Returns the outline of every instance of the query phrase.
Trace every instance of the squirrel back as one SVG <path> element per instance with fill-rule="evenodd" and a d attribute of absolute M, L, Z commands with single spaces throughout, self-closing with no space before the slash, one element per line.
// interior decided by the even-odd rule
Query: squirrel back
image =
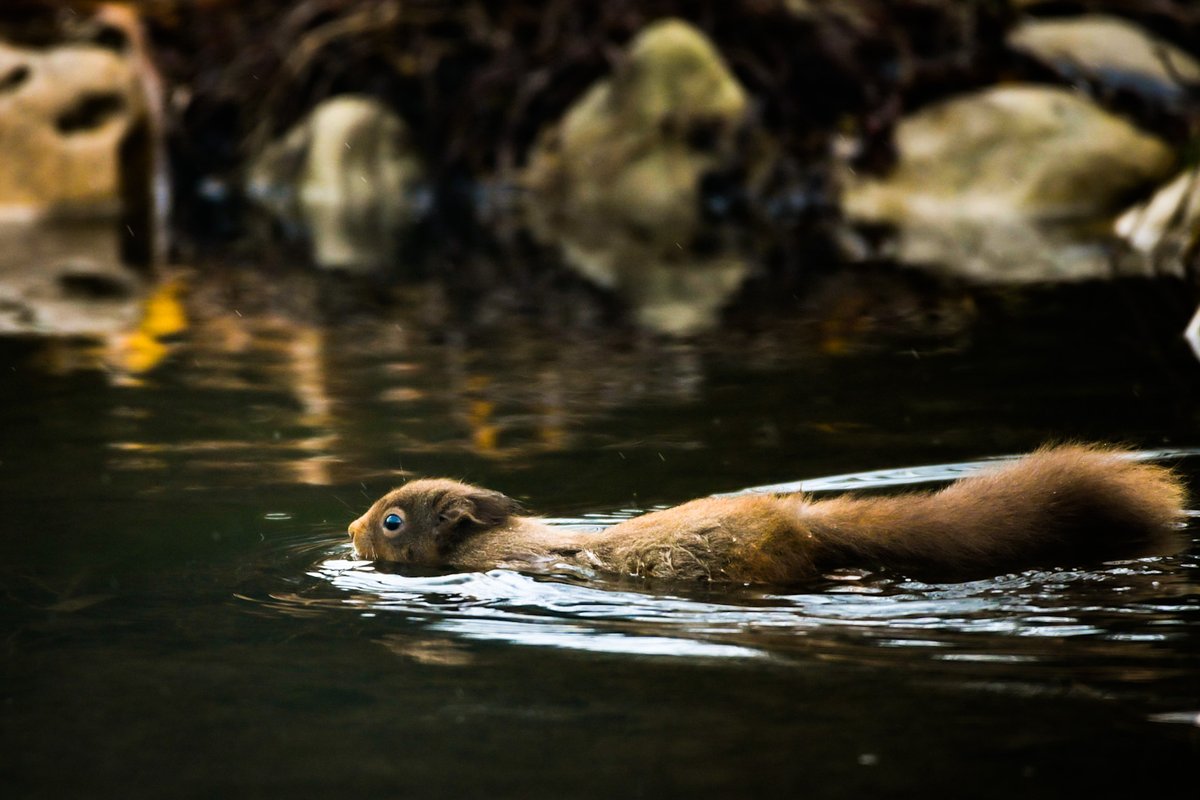
<path fill-rule="evenodd" d="M 1166 467 L 1134 461 L 1127 452 L 1100 446 L 1052 446 L 937 490 L 884 497 L 843 496 L 817 501 L 803 494 L 759 495 L 702 499 L 630 519 L 598 532 L 567 531 L 521 515 L 518 504 L 500 493 L 445 479 L 419 479 L 388 493 L 348 529 L 360 557 L 427 565 L 450 564 L 475 569 L 538 563 L 570 563 L 633 576 L 755 583 L 788 583 L 814 578 L 841 567 L 887 567 L 914 577 L 962 580 L 1051 564 L 1069 565 L 1139 555 L 1161 548 L 1184 518 L 1185 493 L 1181 479 Z"/>
<path fill-rule="evenodd" d="M 661 577 L 697 577 L 713 580 L 784 583 L 810 578 L 840 567 L 887 567 L 915 577 L 966 579 L 1048 564 L 1067 564 L 1138 555 L 1161 545 L 1183 518 L 1184 489 L 1178 477 L 1166 467 L 1133 461 L 1122 451 L 1096 446 L 1070 445 L 1044 448 L 1013 462 L 955 482 L 941 490 L 884 497 L 843 496 L 818 501 L 801 494 L 707 498 L 639 517 L 611 528 L 597 549 L 601 560 L 621 572 Z"/>

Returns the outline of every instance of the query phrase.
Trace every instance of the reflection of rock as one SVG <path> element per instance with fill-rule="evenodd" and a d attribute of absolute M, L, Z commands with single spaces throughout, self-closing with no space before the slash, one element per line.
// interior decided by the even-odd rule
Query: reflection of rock
<path fill-rule="evenodd" d="M 564 217 L 579 219 L 599 217 L 620 222 L 675 240 L 692 234 L 699 211 L 699 178 L 734 157 L 734 135 L 744 119 L 748 104 L 745 92 L 730 73 L 711 44 L 698 30 L 679 20 L 665 20 L 647 27 L 630 45 L 628 57 L 612 78 L 597 83 L 569 110 L 559 124 L 542 135 L 530 158 L 523 182 Z"/>
<path fill-rule="evenodd" d="M 300 226 L 311 240 L 314 263 L 325 268 L 368 270 L 392 264 L 397 256 L 400 234 L 423 209 L 419 189 L 424 169 L 413 150 L 408 128 L 400 118 L 373 98 L 341 95 L 322 102 L 283 138 L 267 146 L 251 165 L 248 181 L 248 193 L 287 223 Z"/>
<path fill-rule="evenodd" d="M 526 208 L 537 237 L 560 247 L 565 261 L 589 280 L 618 294 L 632 306 L 637 322 L 650 329 L 676 335 L 692 333 L 714 325 L 721 306 L 740 287 L 749 267 L 739 256 L 719 252 L 699 254 L 693 243 L 701 231 L 700 184 L 702 176 L 735 160 L 735 138 L 745 119 L 748 102 L 744 91 L 729 72 L 711 43 L 694 27 L 674 19 L 648 26 L 630 45 L 628 59 L 611 79 L 598 82 L 537 145 L 523 179 L 530 191 Z"/>
<path fill-rule="evenodd" d="M 749 262 L 738 253 L 727 250 L 703 254 L 675 247 L 657 248 L 612 228 L 605 237 L 593 229 L 584 235 L 563 234 L 557 240 L 566 264 L 600 287 L 613 291 L 629 305 L 638 324 L 647 329 L 671 335 L 689 335 L 713 327 L 718 321 L 721 309 L 739 289 L 750 271 Z"/>
<path fill-rule="evenodd" d="M 118 241 L 111 221 L 90 221 L 75 220 L 67 222 L 0 222 L 0 333 L 21 333 L 83 335 L 112 335 L 132 328 L 137 320 L 143 289 L 140 277 L 121 264 Z"/>
<path fill-rule="evenodd" d="M 1025 283 L 1043 281 L 1074 281 L 1149 274 L 1149 265 L 1142 259 L 1113 259 L 1111 240 L 1100 230 L 1078 225 L 1018 219 L 977 220 L 971 219 L 950 219 L 937 223 L 919 220 L 900 226 L 883 254 L 902 263 L 929 267 L 936 271 L 981 282 Z"/>
<path fill-rule="evenodd" d="M 1186 99 L 1190 86 L 1200 85 L 1200 64 L 1185 52 L 1170 44 L 1154 38 L 1130 21 L 1106 15 L 1093 14 L 1063 19 L 1030 19 L 1017 26 L 1008 37 L 1009 45 L 1048 63 L 1069 79 L 1082 78 L 1110 89 L 1130 90 L 1146 97 L 1154 97 L 1176 105 Z"/>
<path fill-rule="evenodd" d="M 1168 173 L 1175 159 L 1169 147 L 1067 90 L 1042 87 L 999 87 L 951 100 L 919 112 L 901 122 L 896 132 L 900 160 L 892 174 L 883 180 L 850 182 L 843 199 L 847 216 L 854 220 L 890 223 L 897 227 L 895 256 L 902 262 L 935 265 L 982 280 L 1063 280 L 1110 275 L 1114 273 L 1098 232 L 1078 235 L 1091 222 L 1112 212 L 1130 192 Z M 1122 266 L 1137 271 L 1136 263 Z"/>
<path fill-rule="evenodd" d="M 1181 272 L 1184 268 L 1183 259 L 1189 254 L 1200 253 L 1200 169 L 1194 168 L 1185 172 L 1159 191 L 1147 202 L 1134 207 L 1119 217 L 1114 226 L 1115 232 L 1140 252 L 1152 255 L 1161 269 L 1172 272 Z"/>

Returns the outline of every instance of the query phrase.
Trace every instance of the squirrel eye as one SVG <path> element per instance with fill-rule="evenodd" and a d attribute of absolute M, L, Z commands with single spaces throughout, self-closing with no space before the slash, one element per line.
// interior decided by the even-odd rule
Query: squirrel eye
<path fill-rule="evenodd" d="M 386 516 L 383 521 L 383 527 L 390 531 L 395 531 L 400 529 L 404 521 L 398 514 L 393 513 Z"/>

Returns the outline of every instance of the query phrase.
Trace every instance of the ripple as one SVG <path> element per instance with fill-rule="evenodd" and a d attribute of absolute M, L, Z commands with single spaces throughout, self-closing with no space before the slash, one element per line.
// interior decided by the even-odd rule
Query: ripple
<path fill-rule="evenodd" d="M 342 535 L 315 528 L 276 538 L 266 547 L 287 585 L 267 592 L 241 595 L 265 612 L 305 617 L 351 614 L 374 625 L 396 620 L 460 642 L 495 641 L 513 645 L 660 657 L 705 658 L 840 659 L 864 664 L 885 663 L 892 657 L 929 664 L 1025 665 L 1044 664 L 1059 670 L 1076 656 L 1095 671 L 1147 670 L 1162 659 L 1157 647 L 1165 640 L 1189 635 L 1200 620 L 1200 592 L 1189 578 L 1197 560 L 1196 552 L 1112 562 L 1094 569 L 1033 570 L 963 583 L 927 583 L 859 570 L 842 571 L 794 590 L 638 582 L 589 573 L 532 573 L 498 569 L 480 573 L 434 571 L 356 561 Z M 804 488 L 855 485 L 860 488 L 956 478 L 991 462 L 967 463 L 868 473 L 803 482 Z M 600 530 L 635 513 L 623 511 L 547 520 L 551 524 Z M 268 519 L 286 524 L 284 517 L 267 514 Z M 1157 451 L 1141 457 L 1161 457 L 1171 454 Z M 748 491 L 777 491 L 780 485 Z"/>
<path fill-rule="evenodd" d="M 1069 654 L 1064 645 L 1074 640 L 1080 657 L 1118 656 L 1109 666 L 1118 672 L 1122 662 L 1142 660 L 1164 638 L 1186 634 L 1188 619 L 1194 625 L 1200 610 L 1186 591 L 1175 599 L 1164 585 L 1161 558 L 1093 571 L 1036 571 L 959 584 L 928 584 L 866 574 L 854 582 L 869 592 L 843 593 L 844 575 L 795 592 L 770 592 L 748 587 L 643 584 L 597 576 L 549 575 L 497 569 L 482 573 L 424 572 L 354 560 L 347 546 L 315 532 L 295 536 L 271 547 L 281 557 L 308 561 L 304 581 L 261 597 L 241 596 L 266 612 L 306 618 L 351 614 L 368 623 L 383 624 L 392 619 L 460 642 L 484 642 L 643 656 L 706 659 L 840 659 L 865 664 L 898 657 L 929 664 L 1059 664 Z M 1114 583 L 1124 586 L 1126 594 L 1113 593 Z"/>

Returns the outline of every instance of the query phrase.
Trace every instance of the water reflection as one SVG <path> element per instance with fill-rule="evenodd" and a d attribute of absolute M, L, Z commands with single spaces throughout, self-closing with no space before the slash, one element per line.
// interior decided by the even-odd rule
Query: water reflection
<path fill-rule="evenodd" d="M 382 290 L 375 286 L 304 273 L 277 275 L 218 270 L 209 274 L 169 273 L 152 288 L 129 331 L 97 339 L 55 339 L 43 343 L 35 365 L 56 375 L 95 370 L 117 389 L 105 411 L 114 434 L 106 440 L 109 468 L 118 473 L 171 475 L 194 485 L 230 485 L 248 481 L 325 486 L 394 480 L 406 473 L 406 462 L 424 464 L 458 454 L 511 464 L 555 454 L 653 448 L 657 458 L 698 448 L 696 432 L 603 424 L 626 408 L 696 405 L 712 388 L 713 357 L 724 358 L 751 373 L 782 368 L 824 376 L 810 395 L 819 404 L 831 385 L 853 373 L 827 370 L 824 361 L 857 356 L 887 344 L 889 337 L 929 327 L 941 336 L 947 316 L 956 332 L 969 317 L 924 309 L 913 290 L 900 291 L 904 278 L 881 282 L 878 275 L 839 276 L 794 318 L 781 317 L 753 336 L 729 331 L 710 339 L 676 341 L 592 323 L 573 326 L 531 317 L 463 313 L 441 284 Z M 864 287 L 891 300 L 868 308 L 827 302 Z M 750 436 L 755 445 L 779 443 L 778 422 Z M 833 434 L 846 428 L 835 419 L 802 422 Z M 165 409 L 175 408 L 187 430 L 181 434 L 164 421 Z M 484 295 L 476 307 L 494 306 L 494 296 Z M 554 302 L 576 303 L 574 295 Z"/>
<path fill-rule="evenodd" d="M 241 275 L 218 281 L 180 275 L 162 282 L 145 303 L 141 322 L 131 333 L 100 340 L 55 340 L 45 343 L 36 364 L 58 375 L 86 369 L 102 371 L 114 386 L 147 391 L 125 393 L 110 411 L 120 434 L 107 443 L 110 468 L 119 471 L 186 471 L 218 482 L 251 479 L 329 486 L 371 476 L 406 474 L 398 465 L 380 472 L 375 450 L 381 446 L 413 455 L 464 452 L 499 460 L 562 451 L 576 445 L 579 427 L 615 408 L 656 399 L 686 403 L 704 385 L 697 348 L 683 343 L 625 340 L 621 336 L 549 335 L 518 319 L 478 344 L 464 336 L 461 328 L 429 324 L 424 315 L 437 286 L 394 292 L 398 314 L 389 321 L 359 314 L 331 327 L 317 298 L 322 290 L 316 278 L 299 274 L 276 286 L 265 276 Z M 193 419 L 187 436 L 161 440 L 155 432 L 167 397 Z M 338 290 L 348 304 L 362 302 L 352 284 Z"/>
<path fill-rule="evenodd" d="M 558 249 L 563 263 L 597 286 L 615 293 L 630 309 L 634 320 L 645 329 L 675 336 L 685 336 L 715 328 L 725 307 L 754 270 L 751 255 L 735 242 L 733 236 L 707 235 L 702 247 L 697 246 L 698 222 L 657 235 L 611 222 L 589 219 L 586 225 L 548 222 L 534 214 L 532 229 L 539 238 Z"/>
<path fill-rule="evenodd" d="M 0 334 L 50 334 L 104 338 L 120 335 L 136 327 L 145 290 L 141 273 L 122 262 L 120 229 L 111 221 L 29 222 L 0 221 Z"/>

